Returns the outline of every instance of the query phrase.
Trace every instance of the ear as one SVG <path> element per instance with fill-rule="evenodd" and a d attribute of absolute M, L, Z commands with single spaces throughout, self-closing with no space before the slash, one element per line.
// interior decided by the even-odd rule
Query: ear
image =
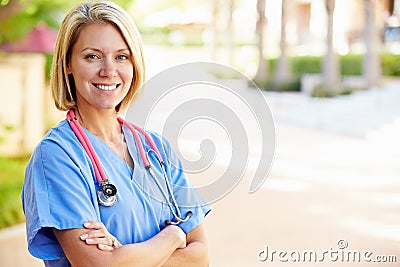
<path fill-rule="evenodd" d="M 70 69 L 70 65 L 68 62 L 66 66 L 67 74 L 72 74 L 71 67 Z"/>

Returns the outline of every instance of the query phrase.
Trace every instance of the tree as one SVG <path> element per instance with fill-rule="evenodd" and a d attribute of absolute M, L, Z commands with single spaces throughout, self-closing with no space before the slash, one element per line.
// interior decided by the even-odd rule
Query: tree
<path fill-rule="evenodd" d="M 218 0 L 211 0 L 211 11 L 212 17 L 211 21 L 209 25 L 209 29 L 211 34 L 210 43 L 210 56 L 213 61 L 217 60 L 217 53 L 218 43 L 221 42 L 226 49 L 227 52 L 224 58 L 224 62 L 229 65 L 233 65 L 234 61 L 235 36 L 234 27 L 234 19 L 233 17 L 235 9 L 235 0 L 230 0 L 222 2 Z M 221 18 L 224 20 L 224 24 L 225 26 L 221 33 L 218 29 L 218 25 Z M 225 13 L 220 11 L 225 11 Z"/>
<path fill-rule="evenodd" d="M 381 77 L 381 67 L 379 53 L 379 31 L 376 24 L 376 0 L 364 0 L 365 27 L 364 32 L 364 36 L 366 48 L 366 52 L 363 59 L 363 74 L 367 88 L 377 84 Z"/>
<path fill-rule="evenodd" d="M 274 80 L 274 84 L 277 86 L 289 80 L 291 75 L 290 70 L 289 59 L 288 59 L 286 35 L 287 17 L 287 12 L 289 7 L 288 2 L 287 0 L 282 0 L 281 13 L 281 23 L 280 46 L 280 56 L 277 62 L 276 72 L 275 73 Z"/>
<path fill-rule="evenodd" d="M 267 65 L 266 61 L 264 57 L 264 34 L 266 22 L 265 12 L 266 4 L 266 0 L 257 0 L 257 16 L 256 33 L 257 39 L 258 57 L 259 61 L 258 62 L 258 66 L 256 74 L 254 79 L 259 82 L 266 81 L 268 77 L 267 71 L 268 71 Z"/>
<path fill-rule="evenodd" d="M 22 11 L 31 1 L 11 0 L 8 1 L 0 0 L 0 23 L 8 19 Z"/>
<path fill-rule="evenodd" d="M 212 11 L 211 10 L 212 15 L 212 19 L 210 25 L 209 24 L 211 36 L 210 45 L 210 51 L 211 59 L 216 62 L 217 54 L 217 45 L 218 39 L 217 41 L 218 32 L 217 25 L 219 13 L 219 1 L 217 0 L 212 0 L 212 7 L 211 5 Z"/>
<path fill-rule="evenodd" d="M 327 36 L 326 40 L 327 50 L 325 57 L 323 61 L 323 85 L 328 94 L 335 95 L 339 89 L 340 77 L 338 59 L 337 55 L 334 50 L 333 39 L 333 17 L 335 6 L 335 0 L 326 0 L 326 7 L 328 18 Z"/>
<path fill-rule="evenodd" d="M 43 22 L 49 26 L 56 29 L 58 28 L 66 12 L 81 0 L 73 0 L 69 1 L 61 0 L 54 0 L 50 1 L 46 0 L 8 0 L 5 5 L 2 0 L 0 0 L 2 4 L 0 7 L 0 43 L 17 39 L 26 35 L 34 27 L 40 22 Z M 128 8 L 134 0 L 119 0 L 114 2 L 116 2 L 124 8 Z"/>
<path fill-rule="evenodd" d="M 228 3 L 228 9 L 227 28 L 227 38 L 228 56 L 229 64 L 232 65 L 233 65 L 234 61 L 234 44 L 235 40 L 234 35 L 233 14 L 235 9 L 235 0 L 229 0 Z"/>
<path fill-rule="evenodd" d="M 0 42 L 12 41 L 28 34 L 39 22 L 43 22 L 53 28 L 57 28 L 66 9 L 72 6 L 70 2 L 59 0 L 48 1 L 44 0 L 26 1 L 12 0 L 5 6 L 1 7 L 0 14 L 12 6 L 15 5 L 19 6 L 20 11 L 0 22 Z M 16 2 L 20 2 L 17 5 Z"/>

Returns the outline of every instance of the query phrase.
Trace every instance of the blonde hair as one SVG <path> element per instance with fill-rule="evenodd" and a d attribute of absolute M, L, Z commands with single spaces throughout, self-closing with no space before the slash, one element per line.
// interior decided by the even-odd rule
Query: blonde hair
<path fill-rule="evenodd" d="M 133 20 L 126 11 L 111 1 L 102 0 L 100 1 L 90 1 L 79 4 L 67 14 L 62 23 L 57 38 L 52 66 L 50 84 L 53 99 L 57 108 L 64 111 L 76 107 L 76 90 L 72 76 L 68 76 L 67 67 L 69 63 L 73 46 L 76 42 L 83 27 L 93 23 L 108 23 L 113 25 L 119 29 L 129 48 L 132 55 L 134 73 L 131 87 L 124 99 L 116 107 L 116 111 L 125 110 L 133 98 L 135 94 L 145 81 L 145 65 L 141 38 L 139 33 Z"/>

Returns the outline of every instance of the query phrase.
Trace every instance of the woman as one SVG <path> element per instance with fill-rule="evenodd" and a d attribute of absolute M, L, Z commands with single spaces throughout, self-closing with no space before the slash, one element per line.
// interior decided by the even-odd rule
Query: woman
<path fill-rule="evenodd" d="M 131 130 L 130 124 L 120 118 L 146 77 L 140 36 L 131 18 L 123 9 L 111 2 L 99 1 L 80 4 L 69 12 L 62 23 L 57 40 L 52 68 L 51 87 L 53 98 L 58 109 L 68 111 L 67 119 L 49 131 L 34 151 L 26 169 L 22 198 L 26 219 L 29 251 L 33 256 L 43 259 L 47 266 L 207 266 L 209 259 L 208 245 L 203 224 L 204 217 L 210 210 L 208 205 L 203 204 L 181 169 L 181 164 L 167 142 L 157 134 L 149 132 L 150 138 L 145 138 L 145 134 Z M 139 143 L 143 144 L 153 171 L 145 167 Z M 160 158 L 164 161 L 163 169 L 159 163 Z M 173 199 L 171 205 L 165 199 Z M 172 194 L 166 194 L 171 187 Z M 151 173 L 157 174 L 153 180 Z"/>

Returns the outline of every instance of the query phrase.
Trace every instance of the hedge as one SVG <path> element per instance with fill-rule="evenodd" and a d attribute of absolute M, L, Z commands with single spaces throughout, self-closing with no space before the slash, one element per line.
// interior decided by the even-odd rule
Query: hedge
<path fill-rule="evenodd" d="M 269 80 L 262 82 L 256 82 L 259 87 L 267 90 L 278 91 L 300 91 L 300 78 L 303 74 L 312 73 L 322 73 L 322 63 L 323 57 L 319 56 L 297 56 L 289 58 L 293 79 L 284 84 L 276 85 L 271 81 L 274 73 L 277 61 L 277 58 L 267 59 L 269 68 L 268 70 L 269 74 L 268 76 Z M 349 54 L 347 55 L 339 56 L 340 72 L 341 75 L 362 75 L 363 55 L 359 54 Z M 380 56 L 381 60 L 382 74 L 384 76 L 400 76 L 400 55 L 386 53 L 382 53 Z"/>

